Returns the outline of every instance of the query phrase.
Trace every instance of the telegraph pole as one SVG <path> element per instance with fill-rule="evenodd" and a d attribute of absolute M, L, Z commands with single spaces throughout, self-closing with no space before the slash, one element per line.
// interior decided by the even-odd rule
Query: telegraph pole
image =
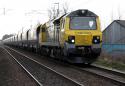
<path fill-rule="evenodd" d="M 4 8 L 0 8 L 1 9 L 2 9 L 3 13 L 2 11 L 2 15 L 6 15 L 6 9 Z"/>
<path fill-rule="evenodd" d="M 2 15 L 6 16 L 4 15 L 6 15 L 8 11 L 12 11 L 12 9 L 1 8 L 0 9 L 2 9 L 3 13 L 2 11 Z"/>
<path fill-rule="evenodd" d="M 7 14 L 6 13 L 6 9 L 4 7 L 3 9 L 3 15 Z"/>
<path fill-rule="evenodd" d="M 59 16 L 59 3 L 53 3 L 56 4 L 58 5 L 57 13 L 57 16 Z"/>

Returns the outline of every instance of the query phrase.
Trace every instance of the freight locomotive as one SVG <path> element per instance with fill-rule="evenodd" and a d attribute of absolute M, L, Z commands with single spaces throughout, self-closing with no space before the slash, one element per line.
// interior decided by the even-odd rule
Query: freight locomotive
<path fill-rule="evenodd" d="M 60 59 L 65 60 L 72 63 L 83 63 L 90 64 L 96 60 L 100 54 L 101 53 L 102 39 L 102 33 L 100 27 L 100 21 L 98 16 L 94 13 L 88 10 L 85 10 L 81 9 L 79 10 L 73 11 L 67 14 L 61 16 L 55 19 L 49 21 L 43 24 L 39 25 L 34 28 L 30 29 L 25 32 L 22 32 L 18 34 L 4 40 L 3 39 L 4 44 L 16 46 L 34 50 L 39 53 L 44 54 L 51 57 Z"/>

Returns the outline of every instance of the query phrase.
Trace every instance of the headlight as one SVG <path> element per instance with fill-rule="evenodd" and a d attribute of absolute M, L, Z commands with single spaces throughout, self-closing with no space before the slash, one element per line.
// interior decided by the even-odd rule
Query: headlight
<path fill-rule="evenodd" d="M 68 38 L 68 42 L 71 43 L 75 43 L 75 36 L 69 36 Z"/>
<path fill-rule="evenodd" d="M 93 42 L 92 40 L 93 44 L 99 44 L 100 42 L 100 36 L 93 36 Z"/>
<path fill-rule="evenodd" d="M 94 42 L 97 43 L 97 40 L 95 38 Z"/>
<path fill-rule="evenodd" d="M 99 35 L 98 37 L 97 35 L 97 39 L 100 39 Z"/>
<path fill-rule="evenodd" d="M 72 39 L 72 43 L 76 42 L 74 41 L 76 40 Z"/>

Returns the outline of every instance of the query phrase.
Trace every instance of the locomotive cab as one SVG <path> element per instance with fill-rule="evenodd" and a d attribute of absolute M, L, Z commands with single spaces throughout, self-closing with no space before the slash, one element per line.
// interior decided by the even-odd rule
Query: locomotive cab
<path fill-rule="evenodd" d="M 49 55 L 55 58 L 62 59 L 64 59 L 73 63 L 91 63 L 96 60 L 96 59 L 99 55 L 101 51 L 102 39 L 102 33 L 100 29 L 100 25 L 99 18 L 97 15 L 92 12 L 88 10 L 77 10 L 67 14 L 65 14 L 55 19 L 49 21 L 42 25 L 40 35 L 39 42 L 41 47 L 41 51 L 42 53 L 45 52 L 45 54 Z M 58 55 L 61 55 L 65 57 L 61 57 Z"/>
<path fill-rule="evenodd" d="M 80 59 L 78 62 L 83 63 L 83 61 L 88 62 L 86 63 L 91 63 L 100 55 L 102 42 L 102 33 L 100 29 L 100 25 L 99 18 L 97 15 L 90 11 L 86 10 L 76 10 L 78 11 L 74 11 L 67 15 L 63 17 L 60 21 L 60 32 L 59 41 L 61 45 L 61 46 L 63 49 L 64 55 L 72 58 L 71 54 L 72 55 L 74 56 L 78 56 L 77 58 L 79 59 L 78 57 L 80 57 Z M 74 60 L 75 61 L 77 61 L 75 57 Z"/>

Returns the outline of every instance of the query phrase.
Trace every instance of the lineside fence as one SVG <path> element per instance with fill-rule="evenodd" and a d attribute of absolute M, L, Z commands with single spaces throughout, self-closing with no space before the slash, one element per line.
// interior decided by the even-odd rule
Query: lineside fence
<path fill-rule="evenodd" d="M 119 61 L 125 63 L 125 44 L 104 44 L 102 45 L 102 49 L 101 58 L 102 58 L 110 60 Z"/>

